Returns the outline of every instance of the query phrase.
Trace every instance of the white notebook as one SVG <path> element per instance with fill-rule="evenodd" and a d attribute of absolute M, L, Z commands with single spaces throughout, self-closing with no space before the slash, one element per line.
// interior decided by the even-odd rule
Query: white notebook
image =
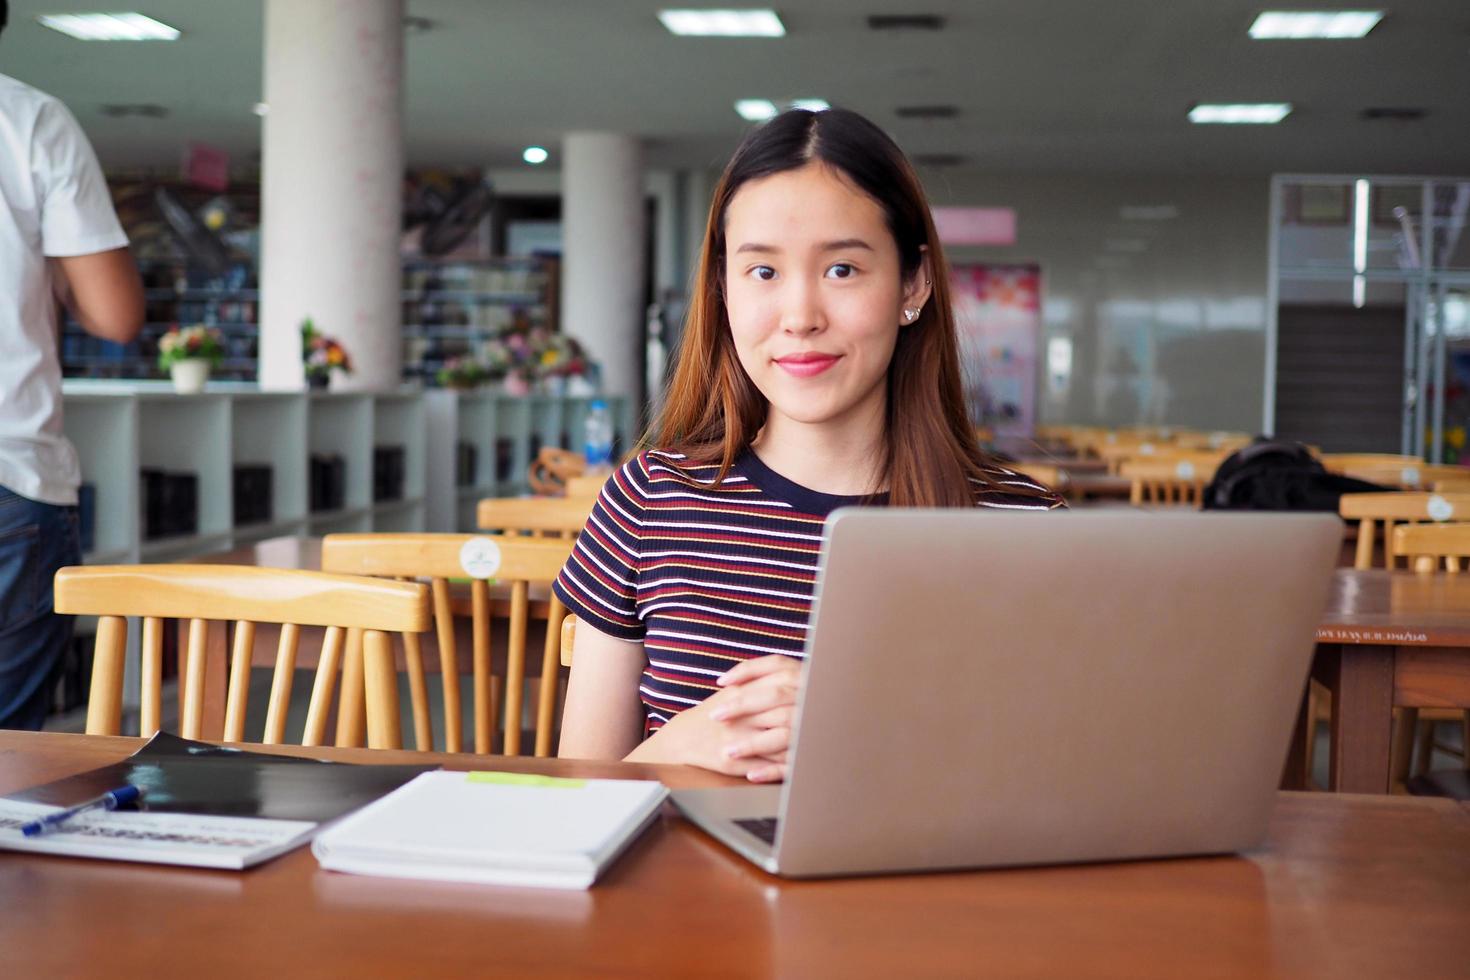
<path fill-rule="evenodd" d="M 542 887 L 588 888 L 609 863 L 653 820 L 668 791 L 655 781 L 565 779 L 512 773 L 437 771 L 423 774 L 323 831 L 314 839 L 313 852 L 323 868 L 358 874 Z"/>

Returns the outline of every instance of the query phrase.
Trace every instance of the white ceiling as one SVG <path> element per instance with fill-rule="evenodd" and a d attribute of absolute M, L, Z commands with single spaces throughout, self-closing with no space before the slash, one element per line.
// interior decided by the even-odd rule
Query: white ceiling
<path fill-rule="evenodd" d="M 1271 172 L 1460 173 L 1470 171 L 1470 7 L 1468 0 L 1400 0 L 1366 40 L 1253 42 L 1246 33 L 1261 0 L 925 0 L 790 0 L 776 5 L 789 31 L 782 39 L 693 39 L 673 37 L 657 22 L 655 0 L 408 0 L 408 12 L 437 26 L 407 39 L 406 136 L 409 160 L 418 164 L 519 165 L 520 148 L 534 141 L 557 153 L 561 132 L 581 128 L 632 132 L 647 139 L 649 163 L 659 167 L 720 166 L 746 126 L 731 108 L 737 97 L 818 97 L 868 113 L 911 153 L 961 153 L 965 168 L 994 173 L 1262 174 Z M 0 39 L 0 71 L 49 91 L 73 107 L 109 167 L 173 167 L 188 139 L 218 143 L 245 163 L 259 155 L 260 122 L 249 110 L 261 94 L 262 5 L 254 0 L 131 0 L 131 6 L 182 29 L 184 38 L 172 44 L 100 44 L 72 40 L 36 25 L 36 13 L 122 8 L 117 0 L 11 0 L 11 25 Z M 1196 101 L 1292 101 L 1298 108 L 1284 124 L 1272 127 L 1202 127 L 1189 124 L 1184 113 Z M 864 23 L 867 13 L 939 13 L 949 21 L 944 32 L 874 33 Z M 164 119 L 108 119 L 99 110 L 104 103 L 157 103 L 170 111 Z M 957 119 L 924 122 L 899 119 L 898 106 L 943 103 L 960 107 Z M 1362 108 L 1424 108 L 1429 115 L 1418 122 L 1363 121 Z M 1287 9 L 1332 7 L 1313 0 L 1292 0 Z"/>

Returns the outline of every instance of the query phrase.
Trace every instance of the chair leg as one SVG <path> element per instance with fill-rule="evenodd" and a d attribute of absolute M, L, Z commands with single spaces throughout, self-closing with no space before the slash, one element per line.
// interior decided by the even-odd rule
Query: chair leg
<path fill-rule="evenodd" d="M 1413 739 L 1416 744 L 1416 753 L 1412 771 L 1414 775 L 1421 775 L 1429 771 L 1432 767 L 1432 758 L 1435 746 L 1435 732 L 1436 722 L 1431 718 L 1419 722 L 1416 730 L 1413 734 Z"/>
<path fill-rule="evenodd" d="M 389 635 L 377 630 L 363 630 L 363 674 L 367 711 L 366 727 L 369 747 L 375 749 L 401 749 L 402 740 L 396 668 Z"/>
<path fill-rule="evenodd" d="M 1391 736 L 1389 792 L 1401 792 L 1409 776 L 1418 718 L 1418 710 L 1414 708 L 1395 708 L 1393 712 L 1393 731 Z"/>

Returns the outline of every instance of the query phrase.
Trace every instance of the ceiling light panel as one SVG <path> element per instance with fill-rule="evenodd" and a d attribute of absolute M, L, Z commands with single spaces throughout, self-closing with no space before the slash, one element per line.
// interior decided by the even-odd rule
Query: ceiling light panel
<path fill-rule="evenodd" d="M 742 118 L 754 122 L 766 121 L 777 115 L 778 110 L 773 101 L 761 99 L 742 99 L 735 102 L 735 109 Z"/>
<path fill-rule="evenodd" d="M 1360 10 L 1356 11 L 1267 11 L 1260 14 L 1249 29 L 1250 37 L 1257 39 L 1352 39 L 1365 37 L 1383 18 L 1383 11 Z"/>
<path fill-rule="evenodd" d="M 1188 112 L 1190 121 L 1197 124 L 1273 124 L 1281 122 L 1293 109 L 1290 103 L 1265 103 L 1263 104 L 1198 104 Z"/>
<path fill-rule="evenodd" d="M 145 41 L 152 40 L 173 41 L 181 35 L 179 30 L 145 15 L 133 12 L 113 13 L 40 14 L 37 19 L 42 25 L 77 39 L 92 41 Z"/>
<path fill-rule="evenodd" d="M 670 32 L 678 36 L 765 37 L 783 37 L 786 32 L 783 24 L 773 9 L 667 9 L 659 11 L 658 18 Z"/>

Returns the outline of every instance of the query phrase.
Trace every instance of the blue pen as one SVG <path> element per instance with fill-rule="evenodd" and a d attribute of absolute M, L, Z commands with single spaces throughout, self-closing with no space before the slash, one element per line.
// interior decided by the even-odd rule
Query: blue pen
<path fill-rule="evenodd" d="M 20 828 L 24 836 L 29 837 L 39 836 L 50 831 L 79 814 L 95 810 L 112 810 L 140 799 L 143 793 L 137 786 L 125 785 L 79 805 L 44 816 L 34 821 L 25 824 Z"/>

